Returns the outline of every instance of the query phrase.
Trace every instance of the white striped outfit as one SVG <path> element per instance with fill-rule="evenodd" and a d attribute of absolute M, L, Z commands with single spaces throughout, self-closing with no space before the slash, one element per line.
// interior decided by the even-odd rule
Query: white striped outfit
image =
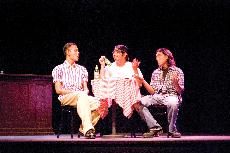
<path fill-rule="evenodd" d="M 75 63 L 71 66 L 65 59 L 64 63 L 57 66 L 53 69 L 52 74 L 53 78 L 53 82 L 61 82 L 62 84 L 62 89 L 66 90 L 70 90 L 74 92 L 67 94 L 63 95 L 59 95 L 58 99 L 59 99 L 62 105 L 67 105 L 76 106 L 78 114 L 82 121 L 82 126 L 81 126 L 83 129 L 80 128 L 84 134 L 90 129 L 94 129 L 93 125 L 95 125 L 99 119 L 100 118 L 99 114 L 95 111 L 99 106 L 99 101 L 97 101 L 94 97 L 86 95 L 88 93 L 84 91 L 83 86 L 84 82 L 88 82 L 88 73 L 85 67 L 82 66 Z M 90 112 L 93 111 L 92 113 Z"/>

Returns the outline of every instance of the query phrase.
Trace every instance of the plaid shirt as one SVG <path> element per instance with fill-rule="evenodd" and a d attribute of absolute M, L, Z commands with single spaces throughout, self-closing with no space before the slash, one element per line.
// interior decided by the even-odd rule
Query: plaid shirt
<path fill-rule="evenodd" d="M 172 81 L 173 75 L 173 74 L 177 73 L 179 81 L 178 80 L 179 85 L 183 91 L 184 89 L 184 75 L 183 71 L 179 68 L 174 66 L 170 66 L 172 67 L 169 67 L 168 72 L 165 77 L 165 80 L 163 77 L 163 70 L 160 68 L 157 69 L 153 71 L 150 84 L 153 88 L 157 90 L 157 93 L 170 94 L 180 95 L 178 94 L 174 86 Z"/>
<path fill-rule="evenodd" d="M 74 91 L 83 91 L 83 84 L 85 81 L 88 82 L 88 73 L 85 67 L 82 66 L 75 63 L 71 66 L 67 61 L 64 61 L 64 63 L 59 65 L 54 68 L 52 72 L 53 80 L 54 83 L 59 81 L 60 82 L 62 83 L 62 89 Z M 63 99 L 64 98 L 63 95 L 59 95 L 59 99 Z"/>

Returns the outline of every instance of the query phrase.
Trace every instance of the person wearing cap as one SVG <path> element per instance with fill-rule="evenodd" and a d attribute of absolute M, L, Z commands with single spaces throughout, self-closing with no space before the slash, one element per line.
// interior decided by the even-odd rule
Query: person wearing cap
<path fill-rule="evenodd" d="M 168 119 L 169 125 L 169 134 L 174 138 L 180 138 L 181 136 L 176 127 L 177 115 L 178 115 L 179 107 L 182 101 L 181 95 L 184 90 L 184 74 L 182 70 L 176 66 L 175 60 L 171 51 L 165 48 L 159 48 L 156 52 L 156 60 L 158 64 L 158 68 L 153 71 L 150 84 L 146 82 L 142 77 L 135 76 L 137 80 L 138 78 L 142 84 L 150 94 L 141 98 L 141 104 L 139 107 L 138 112 L 143 120 L 146 122 L 149 128 L 149 132 L 143 133 L 143 137 L 147 138 L 157 136 L 161 131 L 162 133 L 162 128 L 153 117 L 149 111 L 147 107 L 151 105 L 158 104 L 162 104 L 167 106 Z"/>
<path fill-rule="evenodd" d="M 137 92 L 136 99 L 138 101 L 131 106 L 132 109 L 135 108 L 136 103 L 140 103 L 141 94 L 140 93 L 140 88 L 142 84 L 143 83 L 134 77 L 134 76 L 138 76 L 141 78 L 143 78 L 142 72 L 141 72 L 139 68 L 138 68 L 140 63 L 136 58 L 131 62 L 127 61 L 129 60 L 128 53 L 128 48 L 124 45 L 116 45 L 112 53 L 113 55 L 114 62 L 106 66 L 105 67 L 106 61 L 106 60 L 105 56 L 101 56 L 99 60 L 100 65 L 100 78 L 105 79 L 111 78 L 116 79 L 125 79 L 134 80 L 135 82 L 136 94 Z M 132 113 L 130 113 L 128 117 L 129 118 L 131 117 Z M 103 106 L 103 104 L 100 105 Z"/>
<path fill-rule="evenodd" d="M 143 76 L 139 68 L 138 67 L 140 63 L 136 58 L 131 62 L 127 61 L 129 60 L 128 53 L 128 48 L 124 45 L 116 45 L 114 48 L 113 53 L 112 51 L 114 62 L 109 66 L 105 67 L 105 56 L 101 56 L 99 60 L 99 62 L 101 66 L 100 73 L 100 77 L 103 78 L 127 78 L 131 79 L 134 75 L 139 75 L 137 76 L 143 77 Z"/>

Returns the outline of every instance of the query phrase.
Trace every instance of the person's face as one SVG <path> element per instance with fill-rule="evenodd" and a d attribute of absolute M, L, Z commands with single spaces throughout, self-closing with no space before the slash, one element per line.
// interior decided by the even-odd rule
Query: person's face
<path fill-rule="evenodd" d="M 67 57 L 68 55 L 70 59 L 74 61 L 78 61 L 79 59 L 79 54 L 80 54 L 76 45 L 71 45 L 67 50 L 66 54 L 67 52 Z"/>
<path fill-rule="evenodd" d="M 122 60 L 126 61 L 126 59 L 127 53 L 123 53 L 122 55 L 122 51 L 118 49 L 114 49 L 113 54 L 114 61 L 124 61 Z"/>
<path fill-rule="evenodd" d="M 168 65 L 167 64 L 168 56 L 164 54 L 161 52 L 157 52 L 156 55 L 156 59 L 159 67 L 163 67 Z"/>

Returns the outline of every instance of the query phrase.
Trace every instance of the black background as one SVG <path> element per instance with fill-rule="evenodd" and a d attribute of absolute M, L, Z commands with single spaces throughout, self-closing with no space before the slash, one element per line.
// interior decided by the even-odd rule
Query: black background
<path fill-rule="evenodd" d="M 50 75 L 53 68 L 64 61 L 62 48 L 66 42 L 77 42 L 80 53 L 80 59 L 79 64 L 84 65 L 88 70 L 90 80 L 93 76 L 93 70 L 101 55 L 105 55 L 111 60 L 113 47 L 118 44 L 125 44 L 129 49 L 130 59 L 137 58 L 141 61 L 141 69 L 145 78 L 149 83 L 152 71 L 157 67 L 155 60 L 155 52 L 157 48 L 164 47 L 169 48 L 174 54 L 178 66 L 184 71 L 185 77 L 185 92 L 183 96 L 184 100 L 180 110 L 178 122 L 178 126 L 181 131 L 185 133 L 222 134 L 229 134 L 230 125 L 229 82 L 229 51 L 230 47 L 229 38 L 230 1 L 226 0 L 114 0 L 4 0 L 0 0 L 0 49 L 1 53 L 0 60 L 0 69 L 6 73 L 10 73 Z M 143 94 L 148 93 L 143 89 Z"/>

